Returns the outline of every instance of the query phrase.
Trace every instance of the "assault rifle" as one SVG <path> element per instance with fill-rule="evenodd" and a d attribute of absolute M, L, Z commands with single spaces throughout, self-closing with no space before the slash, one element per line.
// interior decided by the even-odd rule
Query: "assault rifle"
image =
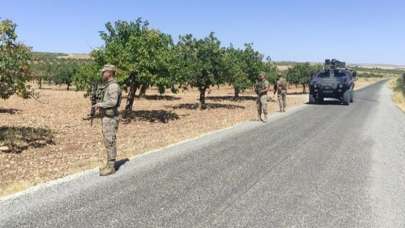
<path fill-rule="evenodd" d="M 91 127 L 93 125 L 93 121 L 95 117 L 96 119 L 97 112 L 96 108 L 93 106 L 95 105 L 102 100 L 103 93 L 104 91 L 102 86 L 97 82 L 93 82 L 91 85 L 90 92 L 90 96 L 91 106 L 90 113 L 86 119 L 86 120 L 90 120 Z"/>

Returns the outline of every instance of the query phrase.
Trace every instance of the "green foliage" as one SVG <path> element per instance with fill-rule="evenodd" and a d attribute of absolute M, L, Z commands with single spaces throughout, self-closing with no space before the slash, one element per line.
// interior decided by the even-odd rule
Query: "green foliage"
<path fill-rule="evenodd" d="M 135 82 L 140 85 L 144 84 L 151 85 L 160 84 L 158 85 L 167 84 L 166 80 L 161 78 L 168 77 L 168 62 L 171 55 L 170 51 L 174 47 L 170 36 L 159 31 L 148 27 L 149 23 L 139 18 L 134 22 L 118 21 L 114 23 L 106 23 L 106 31 L 101 32 L 100 35 L 105 44 L 103 48 L 97 49 L 91 54 L 100 68 L 107 63 L 116 65 L 120 71 L 118 74 L 119 81 L 126 85 L 129 83 L 128 77 L 134 77 Z"/>
<path fill-rule="evenodd" d="M 97 70 L 107 63 L 116 65 L 118 69 L 116 77 L 118 81 L 128 94 L 126 113 L 132 109 L 135 93 L 140 88 L 140 95 L 148 88 L 152 86 L 158 87 L 159 93 L 163 94 L 168 89 L 176 93 L 180 87 L 184 89 L 191 87 L 199 88 L 201 108 L 205 107 L 205 93 L 211 86 L 217 86 L 227 83 L 234 87 L 236 96 L 253 85 L 261 71 L 265 71 L 270 81 L 275 83 L 277 72 L 276 65 L 269 61 L 264 62 L 262 54 L 254 49 L 252 44 L 246 44 L 244 48 L 238 49 L 231 46 L 227 48 L 222 47 L 217 37 L 212 33 L 203 38 L 195 38 L 191 34 L 180 36 L 177 45 L 173 43 L 171 36 L 155 29 L 151 29 L 148 22 L 139 18 L 135 21 L 119 21 L 106 23 L 106 30 L 99 33 L 105 44 L 100 48 L 93 50 L 91 54 L 94 62 L 80 66 L 73 79 L 77 89 L 89 89 L 92 82 L 99 80 L 99 74 Z"/>
<path fill-rule="evenodd" d="M 299 63 L 288 69 L 287 74 L 287 81 L 291 84 L 297 85 L 299 84 L 303 85 L 303 92 L 305 93 L 306 86 L 310 80 L 313 74 L 320 70 L 323 67 L 320 65 L 312 65 L 308 63 Z"/>
<path fill-rule="evenodd" d="M 81 64 L 75 73 L 73 77 L 73 82 L 76 88 L 76 90 L 84 90 L 88 92 L 89 93 L 91 89 L 92 83 L 99 83 L 101 82 L 101 78 L 98 66 L 93 62 L 87 62 L 89 63 Z"/>
<path fill-rule="evenodd" d="M 0 23 L 0 97 L 3 99 L 8 99 L 12 94 L 17 94 L 27 99 L 32 93 L 29 86 L 26 83 L 30 76 L 29 63 L 31 59 L 31 49 L 15 40 L 17 40 L 17 35 L 15 31 L 16 27 L 16 24 L 9 20 L 2 20 Z"/>
<path fill-rule="evenodd" d="M 195 87 L 199 89 L 200 93 L 200 98 L 201 108 L 205 108 L 205 93 L 211 86 L 223 84 L 225 82 L 224 71 L 224 64 L 223 60 L 224 52 L 220 45 L 220 42 L 212 32 L 207 37 L 200 39 L 195 38 L 190 34 L 183 36 L 181 36 L 177 45 L 178 59 L 178 70 L 176 73 L 178 77 L 178 81 L 181 85 Z"/>
<path fill-rule="evenodd" d="M 245 67 L 245 71 L 249 79 L 252 83 L 253 84 L 257 79 L 257 78 L 261 71 L 267 71 L 267 70 L 263 64 L 263 58 L 264 56 L 253 48 L 253 44 L 245 44 L 245 46 L 243 52 L 243 60 L 246 65 Z"/>
<path fill-rule="evenodd" d="M 265 72 L 267 77 L 267 80 L 270 82 L 268 83 L 274 84 L 276 83 L 278 75 L 277 74 L 277 65 L 270 61 L 267 61 L 263 63 L 263 72 Z"/>
<path fill-rule="evenodd" d="M 396 79 L 394 83 L 394 91 L 399 92 L 401 92 L 403 97 L 405 97 L 405 73 L 402 74 Z"/>
<path fill-rule="evenodd" d="M 370 68 L 355 66 L 356 67 L 352 67 L 351 69 L 359 72 L 359 74 L 368 73 L 368 74 L 383 75 L 398 75 L 398 76 L 405 72 L 405 70 L 403 69 L 390 69 L 374 68 Z"/>
<path fill-rule="evenodd" d="M 360 73 L 359 72 L 358 77 L 369 78 L 371 77 L 376 78 L 380 78 L 384 77 L 384 75 L 379 73 L 373 73 L 363 72 L 365 73 Z"/>
<path fill-rule="evenodd" d="M 51 77 L 55 71 L 55 65 L 52 64 L 52 62 L 46 61 L 35 61 L 34 59 L 35 63 L 31 64 L 31 72 L 32 70 L 31 78 L 37 80 L 39 85 L 40 90 L 42 87 L 42 82 L 43 80 L 47 81 L 51 80 Z"/>
<path fill-rule="evenodd" d="M 32 52 L 32 55 L 33 59 L 53 59 L 61 57 L 65 57 L 68 56 L 68 55 L 64 53 L 50 52 Z"/>
<path fill-rule="evenodd" d="M 227 48 L 224 54 L 223 58 L 225 69 L 224 68 L 225 74 L 225 78 L 226 82 L 233 86 L 235 91 L 235 98 L 239 97 L 239 93 L 252 86 L 252 82 L 250 81 L 248 76 L 246 72 L 247 65 L 245 63 L 243 59 L 243 50 L 239 49 L 235 49 L 232 45 L 231 47 Z"/>
<path fill-rule="evenodd" d="M 228 48 L 227 48 L 225 53 L 224 58 L 226 77 L 226 81 L 234 87 L 235 91 L 235 97 L 238 97 L 239 93 L 254 85 L 254 84 L 257 79 L 260 72 L 265 72 L 267 77 L 268 81 L 273 84 L 277 81 L 277 67 L 269 58 L 265 61 L 263 61 L 263 55 L 259 52 L 254 49 L 252 44 L 245 44 L 244 49 L 235 49 L 232 45 Z"/>
<path fill-rule="evenodd" d="M 83 59 L 61 58 L 61 57 L 66 56 L 60 53 L 49 53 L 37 52 L 33 54 L 33 61 L 31 61 L 32 79 L 37 80 L 40 88 L 42 85 L 42 81 L 46 81 L 50 83 L 61 84 L 65 84 L 69 87 L 75 79 L 75 76 L 79 70 L 79 66 L 88 65 L 94 63 L 89 59 Z M 81 89 L 84 89 L 85 85 L 82 85 Z M 76 86 L 80 87 L 81 86 L 75 83 Z"/>
<path fill-rule="evenodd" d="M 79 66 L 77 62 L 65 60 L 66 61 L 59 62 L 56 66 L 55 74 L 49 79 L 57 85 L 61 85 L 64 84 L 67 86 L 67 90 L 69 90 L 72 83 L 75 75 L 77 74 L 79 70 Z"/>
<path fill-rule="evenodd" d="M 109 22 L 105 25 L 106 30 L 99 33 L 104 42 L 104 46 L 93 51 L 91 55 L 94 59 L 98 69 L 107 63 L 116 65 L 119 70 L 117 73 L 117 78 L 119 83 L 130 90 L 128 100 L 126 107 L 126 111 L 131 111 L 136 90 L 141 86 L 157 86 L 162 90 L 173 87 L 174 83 L 173 84 L 169 63 L 172 57 L 172 53 L 174 46 L 170 35 L 162 33 L 158 30 L 149 28 L 149 23 L 139 18 L 135 21 L 128 22 L 124 21 Z"/>

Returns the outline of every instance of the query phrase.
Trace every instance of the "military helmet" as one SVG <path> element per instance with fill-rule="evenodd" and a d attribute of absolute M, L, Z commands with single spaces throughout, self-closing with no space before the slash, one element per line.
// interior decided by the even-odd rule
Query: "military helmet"
<path fill-rule="evenodd" d="M 264 72 L 260 72 L 259 75 L 259 77 L 266 77 L 266 73 Z"/>
<path fill-rule="evenodd" d="M 101 72 L 101 74 L 105 72 L 106 71 L 110 71 L 115 72 L 117 71 L 115 66 L 111 64 L 108 64 L 104 65 L 100 72 Z"/>

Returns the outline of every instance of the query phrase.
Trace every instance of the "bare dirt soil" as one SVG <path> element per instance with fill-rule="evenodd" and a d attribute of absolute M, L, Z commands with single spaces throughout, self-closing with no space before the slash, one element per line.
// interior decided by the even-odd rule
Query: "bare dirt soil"
<path fill-rule="evenodd" d="M 2 196 L 23 190 L 34 185 L 81 171 L 100 166 L 105 157 L 101 137 L 100 119 L 95 119 L 92 128 L 89 121 L 82 119 L 89 113 L 89 100 L 83 96 L 83 92 L 67 91 L 62 87 L 47 86 L 38 91 L 40 96 L 38 100 L 31 99 L 25 100 L 14 96 L 7 100 L 0 100 L 0 122 L 2 127 L 31 128 L 49 129 L 54 133 L 53 144 L 38 148 L 29 148 L 18 154 L 0 152 L 0 196 Z M 120 123 L 118 135 L 118 159 L 124 160 L 153 149 L 159 148 L 218 129 L 229 127 L 243 121 L 256 120 L 256 111 L 255 96 L 251 90 L 241 94 L 241 100 L 233 100 L 233 90 L 229 86 L 219 88 L 212 88 L 207 96 L 208 110 L 199 110 L 196 105 L 198 94 L 196 90 L 190 90 L 175 94 L 169 93 L 160 97 L 155 89 L 148 90 L 146 97 L 135 99 L 134 111 L 131 115 L 131 120 L 128 124 Z M 302 88 L 291 87 L 290 91 L 293 95 L 288 95 L 288 103 L 289 107 L 300 105 L 307 102 L 307 95 L 300 95 Z M 269 112 L 276 112 L 279 107 L 274 100 L 269 103 Z M 376 82 L 372 80 L 357 83 L 362 86 Z M 125 98 L 120 108 L 125 105 Z"/>

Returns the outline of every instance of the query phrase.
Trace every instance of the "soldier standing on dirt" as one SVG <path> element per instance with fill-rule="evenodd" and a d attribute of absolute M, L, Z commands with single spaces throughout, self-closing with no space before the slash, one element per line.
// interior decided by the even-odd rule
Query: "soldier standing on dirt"
<path fill-rule="evenodd" d="M 257 105 L 258 115 L 258 119 L 264 122 L 268 121 L 267 120 L 268 111 L 267 104 L 268 100 L 267 93 L 269 90 L 269 83 L 266 79 L 266 75 L 264 72 L 260 73 L 257 81 L 255 85 L 255 91 L 257 95 Z M 262 118 L 262 114 L 264 114 L 264 118 Z"/>
<path fill-rule="evenodd" d="M 119 114 L 118 110 L 120 105 L 121 99 L 121 90 L 118 84 L 114 78 L 116 73 L 116 66 L 108 64 L 102 68 L 101 73 L 102 78 L 106 83 L 104 94 L 102 101 L 93 106 L 98 109 L 99 109 L 102 115 L 102 131 L 104 144 L 106 148 L 107 156 L 107 162 L 106 166 L 100 169 L 100 176 L 105 176 L 110 175 L 115 173 L 115 162 L 117 154 L 116 143 L 116 135 L 118 128 Z"/>
<path fill-rule="evenodd" d="M 288 85 L 286 80 L 283 76 L 279 76 L 277 81 L 275 85 L 274 86 L 274 94 L 278 93 L 277 94 L 280 111 L 281 112 L 285 112 L 285 109 L 287 105 L 286 98 L 287 93 L 287 89 Z"/>

